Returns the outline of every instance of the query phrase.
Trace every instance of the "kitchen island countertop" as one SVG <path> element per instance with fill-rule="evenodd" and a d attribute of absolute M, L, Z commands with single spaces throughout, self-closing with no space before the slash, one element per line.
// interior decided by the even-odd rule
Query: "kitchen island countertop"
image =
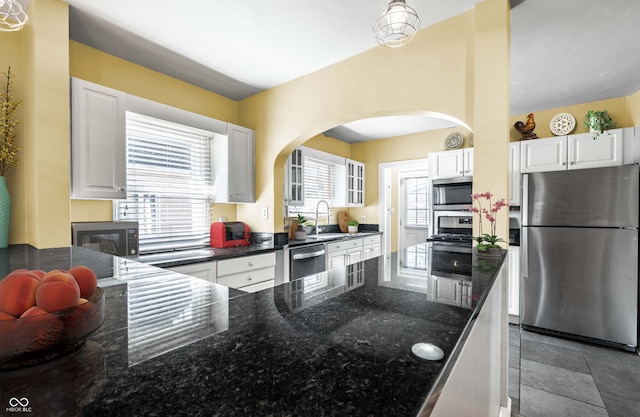
<path fill-rule="evenodd" d="M 427 275 L 407 277 L 385 264 L 385 257 L 378 257 L 347 267 L 325 272 L 248 295 L 206 281 L 78 247 L 38 250 L 21 245 L 0 252 L 5 269 L 68 269 L 76 265 L 86 265 L 96 270 L 106 294 L 106 321 L 79 351 L 45 364 L 16 371 L 0 372 L 0 404 L 4 408 L 11 398 L 28 398 L 33 415 L 222 416 L 404 416 L 427 415 L 453 366 L 505 256 L 474 261 L 472 309 L 430 301 Z M 421 342 L 434 343 L 444 351 L 444 359 L 429 362 L 412 354 L 412 345 Z M 153 295 L 153 303 L 144 302 Z"/>

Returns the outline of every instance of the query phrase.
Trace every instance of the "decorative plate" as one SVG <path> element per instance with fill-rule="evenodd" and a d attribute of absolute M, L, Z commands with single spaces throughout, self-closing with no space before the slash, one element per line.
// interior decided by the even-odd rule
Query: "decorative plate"
<path fill-rule="evenodd" d="M 463 142 L 463 137 L 460 133 L 456 132 L 455 133 L 451 133 L 446 139 L 445 141 L 445 145 L 447 149 L 457 149 L 461 147 Z"/>
<path fill-rule="evenodd" d="M 475 145 L 474 144 L 474 134 L 475 133 L 471 132 L 468 137 L 468 141 L 471 146 Z"/>
<path fill-rule="evenodd" d="M 550 129 L 553 134 L 558 135 L 564 135 L 568 134 L 575 128 L 576 122 L 575 118 L 571 114 L 567 113 L 560 113 L 553 117 L 550 123 Z"/>

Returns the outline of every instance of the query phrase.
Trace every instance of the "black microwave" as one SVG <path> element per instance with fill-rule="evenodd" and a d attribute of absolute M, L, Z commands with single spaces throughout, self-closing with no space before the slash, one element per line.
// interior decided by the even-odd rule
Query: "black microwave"
<path fill-rule="evenodd" d="M 139 251 L 139 231 L 138 222 L 130 221 L 114 221 L 110 222 L 76 222 L 72 223 L 72 244 L 76 246 L 80 246 L 106 253 L 116 256 L 130 258 L 137 258 Z"/>
<path fill-rule="evenodd" d="M 432 181 L 432 206 L 433 210 L 467 210 L 473 205 L 472 194 L 472 177 L 457 177 L 459 178 L 438 179 Z"/>

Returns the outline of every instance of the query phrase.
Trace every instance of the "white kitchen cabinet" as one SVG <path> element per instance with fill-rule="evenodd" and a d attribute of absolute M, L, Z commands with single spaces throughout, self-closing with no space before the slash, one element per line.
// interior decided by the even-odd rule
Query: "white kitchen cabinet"
<path fill-rule="evenodd" d="M 347 273 L 345 279 L 345 290 L 349 291 L 359 287 L 363 286 L 365 282 L 364 269 L 364 265 L 361 263 L 357 263 L 352 265 L 347 266 Z"/>
<path fill-rule="evenodd" d="M 521 164 L 520 155 L 520 142 L 512 142 L 510 145 L 510 181 L 509 204 L 511 206 L 520 206 L 521 202 L 521 177 L 520 162 Z"/>
<path fill-rule="evenodd" d="M 304 152 L 302 148 L 297 148 L 290 155 L 285 166 L 285 185 L 284 192 L 285 206 L 300 206 L 304 205 Z"/>
<path fill-rule="evenodd" d="M 440 303 L 464 307 L 465 308 L 471 308 L 472 296 L 472 285 L 471 281 L 445 277 L 433 276 L 434 292 L 434 301 Z"/>
<path fill-rule="evenodd" d="M 521 142 L 521 173 L 555 171 L 623 165 L 623 129 L 614 129 L 604 133 L 596 139 L 589 133 L 531 140 Z"/>
<path fill-rule="evenodd" d="M 352 239 L 329 243 L 327 245 L 327 270 L 329 270 L 354 264 L 363 260 L 363 238 Z"/>
<path fill-rule="evenodd" d="M 623 129 L 614 129 L 606 131 L 595 139 L 591 133 L 572 135 L 568 136 L 568 169 L 579 169 L 592 168 L 623 165 Z"/>
<path fill-rule="evenodd" d="M 250 256 L 245 256 L 231 259 L 218 261 L 217 266 L 216 283 L 249 292 L 257 291 L 275 286 L 275 252 Z"/>
<path fill-rule="evenodd" d="M 429 162 L 431 169 L 431 173 L 432 179 L 449 178 L 453 178 L 473 175 L 473 148 L 464 148 L 455 150 L 439 152 L 434 152 L 429 154 Z"/>
<path fill-rule="evenodd" d="M 346 169 L 346 177 L 347 183 L 346 187 L 347 199 L 347 207 L 364 207 L 365 174 L 365 166 L 363 163 L 348 159 L 345 161 Z"/>
<path fill-rule="evenodd" d="M 203 279 L 207 281 L 215 283 L 216 281 L 216 264 L 215 260 L 210 262 L 204 262 L 186 265 L 182 265 L 173 267 L 165 268 L 171 271 L 194 277 Z"/>
<path fill-rule="evenodd" d="M 253 130 L 228 123 L 227 130 L 227 135 L 215 135 L 212 145 L 213 184 L 214 202 L 235 203 L 255 203 L 255 134 Z"/>
<path fill-rule="evenodd" d="M 520 247 L 516 246 L 512 246 L 508 248 L 509 276 L 509 298 L 508 296 L 509 303 L 508 307 L 509 321 L 515 323 L 519 323 L 519 309 L 520 297 L 519 293 L 520 281 Z"/>
<path fill-rule="evenodd" d="M 75 199 L 126 199 L 126 95 L 122 92 L 76 78 L 71 78 L 71 197 Z"/>
<path fill-rule="evenodd" d="M 381 235 L 375 235 L 373 236 L 368 236 L 363 238 L 363 260 L 374 258 L 380 255 L 381 251 Z"/>

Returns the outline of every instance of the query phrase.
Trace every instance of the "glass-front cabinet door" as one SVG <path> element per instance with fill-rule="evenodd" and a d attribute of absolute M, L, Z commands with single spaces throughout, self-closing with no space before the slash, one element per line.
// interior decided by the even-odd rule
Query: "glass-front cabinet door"
<path fill-rule="evenodd" d="M 365 170 L 364 164 L 360 162 L 351 160 L 346 160 L 347 182 L 347 206 L 352 207 L 363 207 L 364 205 Z"/>
<path fill-rule="evenodd" d="M 303 150 L 299 148 L 294 150 L 288 159 L 286 170 L 286 190 L 285 203 L 289 206 L 299 206 L 304 205 L 304 188 L 303 183 L 304 175 Z"/>

